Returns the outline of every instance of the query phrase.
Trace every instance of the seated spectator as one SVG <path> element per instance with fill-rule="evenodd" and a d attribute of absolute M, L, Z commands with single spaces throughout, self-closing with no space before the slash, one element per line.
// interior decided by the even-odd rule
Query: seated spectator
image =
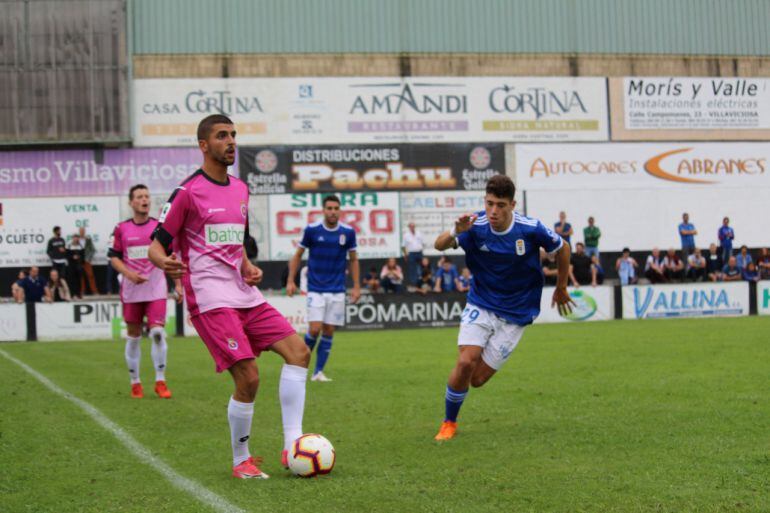
<path fill-rule="evenodd" d="M 577 242 L 575 246 L 575 252 L 571 255 L 570 262 L 570 276 L 573 286 L 595 284 L 595 271 L 592 266 L 591 258 L 585 252 L 585 247 L 583 243 Z"/>
<path fill-rule="evenodd" d="M 24 292 L 24 298 L 26 303 L 34 303 L 43 301 L 45 293 L 46 281 L 39 273 L 39 268 L 35 266 L 31 267 L 27 276 L 22 280 L 20 285 Z"/>
<path fill-rule="evenodd" d="M 419 279 L 417 281 L 414 285 L 419 289 L 424 285 L 426 276 L 430 276 L 431 290 L 433 289 L 433 272 L 431 267 L 429 257 L 423 257 L 419 263 L 418 272 Z"/>
<path fill-rule="evenodd" d="M 433 272 L 428 262 L 428 265 L 420 265 L 421 278 L 417 285 L 415 292 L 420 293 L 418 294 L 426 295 L 434 289 L 435 281 L 433 276 Z M 423 262 L 428 260 L 427 258 L 423 258 Z"/>
<path fill-rule="evenodd" d="M 666 283 L 668 279 L 665 274 L 663 263 L 664 260 L 661 256 L 658 248 L 653 248 L 651 255 L 648 256 L 645 265 L 645 276 L 652 284 L 661 283 Z"/>
<path fill-rule="evenodd" d="M 398 293 L 402 291 L 403 277 L 403 273 L 401 268 L 397 263 L 395 258 L 389 258 L 380 273 L 380 283 L 384 291 Z"/>
<path fill-rule="evenodd" d="M 457 290 L 455 281 L 459 275 L 456 267 L 449 258 L 445 258 L 436 272 L 434 290 L 436 292 L 449 292 Z"/>
<path fill-rule="evenodd" d="M 12 297 L 14 302 L 18 303 L 22 303 L 25 301 L 24 294 L 24 290 L 21 284 L 26 277 L 26 272 L 22 270 L 18 274 L 17 279 L 11 286 Z"/>
<path fill-rule="evenodd" d="M 742 273 L 741 269 L 737 266 L 736 257 L 734 256 L 729 256 L 728 264 L 723 267 L 722 273 L 722 277 L 723 281 L 738 281 L 742 280 Z"/>
<path fill-rule="evenodd" d="M 765 279 L 770 279 L 770 250 L 767 248 L 763 248 L 760 250 L 760 254 L 757 260 L 757 265 L 760 276 L 760 279 L 767 280 Z"/>
<path fill-rule="evenodd" d="M 683 281 L 685 273 L 684 264 L 674 249 L 672 248 L 667 251 L 667 255 L 663 258 L 663 267 L 666 278 L 670 281 L 674 280 Z"/>
<path fill-rule="evenodd" d="M 375 266 L 372 266 L 364 277 L 363 282 L 364 287 L 372 293 L 377 293 L 380 289 L 380 279 Z"/>
<path fill-rule="evenodd" d="M 544 276 L 544 283 L 547 285 L 556 285 L 558 273 L 557 266 L 555 259 L 555 253 L 551 254 L 546 253 L 541 247 L 541 263 Z"/>
<path fill-rule="evenodd" d="M 602 284 L 605 278 L 605 274 L 601 265 L 598 254 L 591 257 L 592 267 L 592 278 L 593 276 L 592 286 L 596 286 Z"/>
<path fill-rule="evenodd" d="M 71 301 L 71 296 L 69 288 L 65 279 L 60 277 L 58 271 L 55 269 L 51 269 L 49 276 L 49 282 L 45 289 L 45 302 L 64 302 Z"/>
<path fill-rule="evenodd" d="M 458 292 L 466 293 L 470 290 L 470 286 L 472 277 L 471 273 L 468 267 L 464 267 L 460 275 L 456 280 L 456 283 Z"/>
<path fill-rule="evenodd" d="M 756 266 L 753 262 L 749 262 L 749 264 L 743 269 L 742 274 L 743 280 L 748 281 L 752 281 L 756 282 L 760 280 L 759 272 L 757 270 Z"/>
<path fill-rule="evenodd" d="M 687 278 L 693 281 L 704 281 L 706 274 L 706 260 L 702 255 L 700 248 L 694 248 L 693 253 L 688 256 L 688 261 L 686 275 L 687 273 Z"/>
<path fill-rule="evenodd" d="M 723 266 L 721 255 L 717 247 L 713 242 L 709 247 L 709 253 L 706 258 L 706 275 L 710 281 L 714 282 L 723 280 L 721 273 Z"/>
<path fill-rule="evenodd" d="M 634 258 L 630 256 L 630 249 L 626 247 L 627 248 L 623 248 L 621 256 L 616 261 L 616 268 L 621 284 L 624 285 L 634 284 L 638 282 L 636 271 L 638 264 Z"/>
<path fill-rule="evenodd" d="M 736 255 L 736 265 L 742 270 L 746 268 L 748 264 L 753 262 L 752 258 L 750 254 L 746 245 L 742 245 L 740 249 L 739 255 Z"/>

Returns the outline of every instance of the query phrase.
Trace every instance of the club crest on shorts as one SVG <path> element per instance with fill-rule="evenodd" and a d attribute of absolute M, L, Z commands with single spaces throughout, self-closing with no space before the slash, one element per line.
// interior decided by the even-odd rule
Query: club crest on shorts
<path fill-rule="evenodd" d="M 339 245 L 344 246 L 346 242 L 346 235 L 344 234 L 340 234 L 339 241 Z"/>
<path fill-rule="evenodd" d="M 228 347 L 233 351 L 238 349 L 238 342 L 233 338 L 228 338 L 227 341 Z"/>
<path fill-rule="evenodd" d="M 523 239 L 517 239 L 515 244 L 516 246 L 516 254 L 520 256 L 524 255 L 525 253 L 525 243 Z"/>
<path fill-rule="evenodd" d="M 242 215 L 242 216 L 245 220 L 247 217 L 248 212 L 248 208 L 245 202 L 241 202 L 240 207 L 240 211 Z"/>

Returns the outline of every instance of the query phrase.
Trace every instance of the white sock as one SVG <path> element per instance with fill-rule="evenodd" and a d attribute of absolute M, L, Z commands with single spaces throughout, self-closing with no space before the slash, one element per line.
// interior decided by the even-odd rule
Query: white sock
<path fill-rule="evenodd" d="M 252 420 L 254 408 L 254 403 L 245 403 L 237 401 L 231 397 L 228 406 L 228 418 L 231 434 L 231 440 L 233 455 L 233 467 L 248 459 L 250 455 L 248 447 L 248 440 L 250 436 Z"/>
<path fill-rule="evenodd" d="M 141 348 L 140 347 L 141 337 L 132 337 L 126 336 L 125 355 L 125 360 L 130 374 L 131 384 L 141 383 L 140 382 L 139 372 L 140 368 Z"/>
<path fill-rule="evenodd" d="M 281 405 L 284 434 L 284 449 L 289 449 L 291 443 L 303 434 L 302 427 L 302 423 L 306 391 L 307 369 L 302 367 L 285 364 L 282 368 L 279 385 L 279 396 Z"/>
<path fill-rule="evenodd" d="M 167 360 L 167 346 L 165 328 L 157 326 L 150 330 L 149 335 L 152 342 L 151 347 L 151 353 L 156 373 L 156 381 L 165 381 L 165 372 Z"/>

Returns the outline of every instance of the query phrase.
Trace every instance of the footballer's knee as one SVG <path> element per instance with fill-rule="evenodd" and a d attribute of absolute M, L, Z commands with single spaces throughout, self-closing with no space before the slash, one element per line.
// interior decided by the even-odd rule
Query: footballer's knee
<path fill-rule="evenodd" d="M 474 375 L 471 379 L 471 386 L 474 388 L 479 388 L 483 386 L 489 379 L 490 376 L 480 376 Z"/>
<path fill-rule="evenodd" d="M 332 325 L 328 325 L 324 324 L 322 328 L 322 335 L 326 337 L 331 337 L 333 336 L 335 327 Z"/>
<path fill-rule="evenodd" d="M 259 374 L 256 365 L 254 365 L 253 360 L 243 360 L 236 363 L 230 370 L 234 379 L 236 390 L 234 396 L 236 400 L 244 402 L 253 402 L 259 386 Z"/>
<path fill-rule="evenodd" d="M 290 340 L 287 353 L 284 358 L 286 364 L 298 366 L 307 368 L 311 357 L 311 352 L 308 346 L 295 334 Z"/>
<path fill-rule="evenodd" d="M 474 358 L 468 357 L 464 355 L 461 355 L 457 362 L 456 366 L 458 374 L 464 378 L 468 379 L 472 376 L 477 364 L 477 360 Z"/>

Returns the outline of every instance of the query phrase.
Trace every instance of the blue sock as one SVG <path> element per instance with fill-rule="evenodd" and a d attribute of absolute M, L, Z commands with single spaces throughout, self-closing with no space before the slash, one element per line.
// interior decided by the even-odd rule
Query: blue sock
<path fill-rule="evenodd" d="M 459 411 L 468 392 L 468 390 L 460 391 L 454 390 L 447 384 L 445 399 L 445 421 L 449 421 L 456 422 Z"/>
<path fill-rule="evenodd" d="M 317 336 L 313 337 L 310 333 L 306 333 L 305 337 L 304 339 L 306 344 L 309 348 L 311 352 L 314 348 L 316 344 Z"/>
<path fill-rule="evenodd" d="M 321 335 L 320 341 L 317 352 L 316 364 L 314 373 L 322 372 L 328 359 L 332 345 L 333 337 L 329 336 L 329 337 Z"/>

